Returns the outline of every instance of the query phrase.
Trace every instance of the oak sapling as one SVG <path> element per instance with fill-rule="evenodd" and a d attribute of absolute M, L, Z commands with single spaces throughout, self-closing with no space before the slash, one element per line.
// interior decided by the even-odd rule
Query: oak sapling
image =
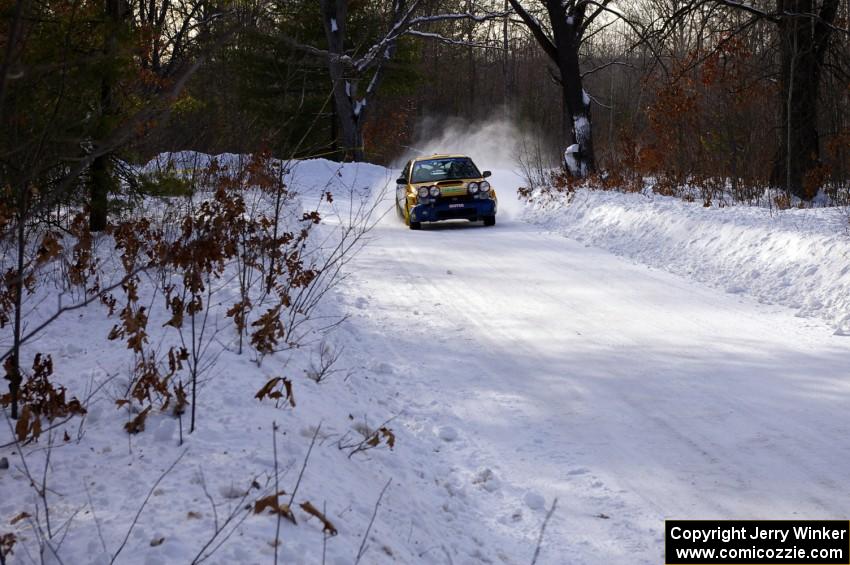
<path fill-rule="evenodd" d="M 53 374 L 53 361 L 50 355 L 44 356 L 40 353 L 35 355 L 32 366 L 32 373 L 28 375 L 19 391 L 18 399 L 22 406 L 15 428 L 15 433 L 18 441 L 23 443 L 32 440 L 38 440 L 43 430 L 42 419 L 52 422 L 56 419 L 74 415 L 84 415 L 86 411 L 81 402 L 74 396 L 67 400 L 65 387 L 52 384 L 49 379 Z M 11 392 L 0 396 L 0 406 L 6 407 L 12 403 Z M 5 363 L 7 372 L 11 369 L 11 363 L 8 358 Z"/>
<path fill-rule="evenodd" d="M 269 223 L 262 211 L 264 205 L 262 192 L 255 194 L 250 204 L 244 204 L 245 211 L 235 221 L 233 229 L 237 243 L 237 252 L 234 258 L 239 288 L 239 300 L 228 309 L 225 315 L 232 318 L 237 332 L 237 351 L 240 356 L 243 352 L 244 340 L 248 326 L 247 322 L 255 303 L 262 303 L 264 298 L 261 293 L 258 297 L 255 288 L 263 284 L 262 279 L 269 250 L 266 241 Z M 255 155 L 250 159 L 245 172 L 240 171 L 239 177 L 256 186 L 263 187 L 260 183 L 267 182 L 267 175 L 262 174 L 262 168 L 256 163 L 266 163 L 268 158 L 264 155 L 260 156 Z"/>
<path fill-rule="evenodd" d="M 191 396 L 189 433 L 193 433 L 196 425 L 199 379 L 211 369 L 222 351 L 215 339 L 219 329 L 215 321 L 213 297 L 220 285 L 219 280 L 238 252 L 238 224 L 244 213 L 244 202 L 241 196 L 228 190 L 232 181 L 214 162 L 209 166 L 216 174 L 212 175 L 214 196 L 196 206 L 191 197 L 186 204 L 186 214 L 182 221 L 180 235 L 171 245 L 169 263 L 181 277 L 179 291 L 171 286 L 165 301 L 172 318 L 165 324 L 177 330 L 183 349 L 188 352 L 187 363 Z"/>
<path fill-rule="evenodd" d="M 9 387 L 8 404 L 11 408 L 11 418 L 18 418 L 19 394 L 23 382 L 24 372 L 22 368 L 22 347 L 34 333 L 25 331 L 25 296 L 31 296 L 35 294 L 41 272 L 56 261 L 63 251 L 61 235 L 55 229 L 40 227 L 32 212 L 39 199 L 39 191 L 33 184 L 14 191 L 7 188 L 0 204 L 0 226 L 3 230 L 0 243 L 3 247 L 2 272 L 0 291 L 0 328 L 12 323 L 12 346 L 2 356 Z"/>

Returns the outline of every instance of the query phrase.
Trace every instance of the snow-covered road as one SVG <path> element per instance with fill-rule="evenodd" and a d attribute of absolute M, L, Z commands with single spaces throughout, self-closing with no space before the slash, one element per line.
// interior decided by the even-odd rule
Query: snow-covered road
<path fill-rule="evenodd" d="M 636 264 L 504 216 L 494 229 L 460 223 L 430 226 L 419 232 L 410 231 L 390 214 L 375 230 L 373 242 L 356 258 L 344 293 L 350 298 L 362 356 L 386 361 L 406 408 L 398 421 L 431 440 L 435 453 L 415 453 L 424 470 L 433 456 L 443 459 L 447 476 L 422 479 L 447 481 L 447 501 L 435 510 L 479 539 L 480 548 L 453 548 L 457 555 L 521 563 L 530 560 L 543 517 L 555 496 L 559 505 L 546 531 L 541 563 L 661 563 L 664 518 L 847 518 L 850 498 L 845 479 L 850 465 L 850 338 L 837 336 L 821 321 L 795 317 L 789 309 L 766 305 Z"/>

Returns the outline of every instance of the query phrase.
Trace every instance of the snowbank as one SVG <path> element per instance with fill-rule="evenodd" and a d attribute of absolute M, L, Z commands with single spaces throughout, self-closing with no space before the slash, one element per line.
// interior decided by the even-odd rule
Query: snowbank
<path fill-rule="evenodd" d="M 565 195 L 552 200 L 534 199 L 526 208 L 522 219 L 583 242 L 673 273 L 687 276 L 729 292 L 747 294 L 762 302 L 790 307 L 800 316 L 821 318 L 833 327 L 838 335 L 850 335 L 850 242 L 846 212 L 840 209 L 795 209 L 779 211 L 753 207 L 706 208 L 701 205 L 663 196 L 580 190 L 571 198 Z"/>
<path fill-rule="evenodd" d="M 449 439 L 418 435 L 404 424 L 405 400 L 397 395 L 402 373 L 391 364 L 357 355 L 366 334 L 345 318 L 368 308 L 368 299 L 331 289 L 298 347 L 259 358 L 248 347 L 239 355 L 234 330 L 224 313 L 239 297 L 232 269 L 216 281 L 210 324 L 213 362 L 203 377 L 197 400 L 198 427 L 193 434 L 167 410 L 154 406 L 141 433 L 129 435 L 122 429 L 130 416 L 115 403 L 129 391 L 133 355 L 122 340 L 106 339 L 117 320 L 96 303 L 61 317 L 24 348 L 26 360 L 39 351 L 55 360 L 53 380 L 86 403 L 87 417 L 70 419 L 23 448 L 21 459 L 6 421 L 0 428 L 0 476 L 0 519 L 17 538 L 11 563 L 31 562 L 41 551 L 44 562 L 110 563 L 127 537 L 117 563 L 187 563 L 207 558 L 210 563 L 272 563 L 276 552 L 282 563 L 352 564 L 362 555 L 362 564 L 442 562 L 443 550 L 434 540 L 456 547 L 474 547 L 469 534 L 447 521 L 441 508 L 453 498 L 441 481 L 449 472 L 433 453 Z M 288 205 L 298 211 L 318 207 L 321 193 L 332 192 L 333 201 L 321 201 L 320 241 L 332 249 L 340 230 L 384 191 L 393 174 L 385 168 L 364 164 L 341 164 L 320 159 L 291 163 L 284 182 L 298 198 Z M 154 276 L 140 278 L 139 292 L 150 307 L 147 343 L 163 351 L 181 340 L 168 325 Z M 35 523 L 45 506 L 31 486 L 24 463 L 46 481 L 51 519 L 62 526 L 50 534 L 52 549 L 42 539 L 43 522 Z M 272 377 L 288 377 L 296 400 L 276 402 L 254 396 Z M 159 158 L 144 168 L 153 171 L 171 159 L 176 170 L 205 166 L 212 157 L 187 152 Z M 56 289 L 45 283 L 29 299 L 34 320 L 50 314 L 56 301 L 47 299 Z M 277 520 L 271 509 L 255 512 L 257 502 L 279 491 L 295 522 Z M 220 165 L 238 164 L 239 156 L 221 155 Z M 335 359 L 322 380 L 316 376 L 329 359 Z M 246 201 L 260 206 L 264 201 L 246 191 Z M 333 526 L 324 527 L 315 510 L 327 517 Z M 9 329 L 0 332 L 0 343 L 8 343 Z M 98 249 L 107 254 L 110 247 L 104 238 Z M 144 202 L 154 212 L 156 203 Z"/>

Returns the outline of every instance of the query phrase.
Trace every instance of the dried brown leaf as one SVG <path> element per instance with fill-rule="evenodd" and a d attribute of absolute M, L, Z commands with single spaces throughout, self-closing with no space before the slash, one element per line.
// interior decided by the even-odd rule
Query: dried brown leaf
<path fill-rule="evenodd" d="M 286 392 L 286 397 L 288 398 L 290 406 L 294 408 L 296 406 L 293 392 L 292 383 L 290 379 L 283 378 L 283 381 Z"/>
<path fill-rule="evenodd" d="M 254 513 L 257 514 L 263 513 L 265 510 L 270 509 L 272 513 L 279 514 L 294 523 L 296 523 L 295 517 L 290 508 L 289 505 L 279 503 L 278 496 L 287 494 L 282 490 L 277 493 L 267 496 L 257 500 L 254 505 Z"/>
<path fill-rule="evenodd" d="M 24 511 L 13 517 L 10 521 L 10 525 L 14 525 L 21 521 L 31 517 L 31 515 Z"/>
<path fill-rule="evenodd" d="M 328 520 L 326 516 L 308 501 L 306 501 L 300 505 L 301 509 L 305 512 L 319 519 L 323 524 L 323 531 L 328 533 L 329 535 L 334 536 L 339 533 L 332 523 Z"/>
<path fill-rule="evenodd" d="M 394 433 L 391 429 L 386 427 L 382 427 L 379 431 L 384 438 L 386 443 L 391 450 L 394 448 L 396 438 Z"/>
<path fill-rule="evenodd" d="M 7 556 L 13 554 L 13 548 L 17 541 L 17 538 L 15 534 L 10 532 L 0 536 L 0 555 Z"/>
<path fill-rule="evenodd" d="M 124 428 L 128 433 L 135 434 L 145 430 L 145 422 L 148 415 L 151 410 L 151 406 L 148 406 L 134 418 L 130 421 L 125 424 Z"/>
<path fill-rule="evenodd" d="M 20 414 L 15 427 L 15 431 L 18 441 L 21 442 L 25 441 L 29 433 L 31 413 L 29 406 L 25 404 Z"/>
<path fill-rule="evenodd" d="M 271 393 L 275 385 L 280 381 L 280 377 L 275 377 L 271 379 L 256 393 L 255 398 L 261 400 L 267 396 Z"/>

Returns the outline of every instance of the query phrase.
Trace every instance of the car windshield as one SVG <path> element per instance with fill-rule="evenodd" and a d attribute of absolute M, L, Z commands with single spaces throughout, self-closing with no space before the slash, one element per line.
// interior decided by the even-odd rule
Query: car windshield
<path fill-rule="evenodd" d="M 412 183 L 432 182 L 446 180 L 452 180 L 468 178 L 477 178 L 481 176 L 479 171 L 472 161 L 467 157 L 453 157 L 451 158 L 440 158 L 417 161 L 414 165 L 411 180 Z"/>

